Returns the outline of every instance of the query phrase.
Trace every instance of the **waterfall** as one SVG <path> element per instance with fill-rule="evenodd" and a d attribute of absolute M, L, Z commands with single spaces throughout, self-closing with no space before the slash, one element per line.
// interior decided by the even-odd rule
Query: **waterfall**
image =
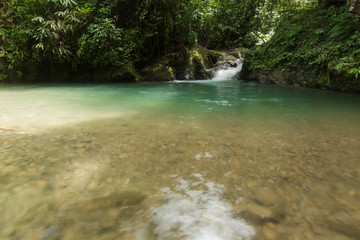
<path fill-rule="evenodd" d="M 222 81 L 233 80 L 233 79 L 242 69 L 243 64 L 243 60 L 242 59 L 238 59 L 236 62 L 236 67 L 232 67 L 224 69 L 221 69 L 216 72 L 214 77 L 210 80 L 213 81 Z"/>
<path fill-rule="evenodd" d="M 219 69 L 215 71 L 214 77 L 210 79 L 204 80 L 175 80 L 172 82 L 179 82 L 177 83 L 188 82 L 205 83 L 216 82 L 233 80 L 236 75 L 242 70 L 243 63 L 243 59 L 239 58 L 241 59 L 237 59 L 233 65 L 237 65 L 234 67 L 230 67 L 226 65 Z"/>

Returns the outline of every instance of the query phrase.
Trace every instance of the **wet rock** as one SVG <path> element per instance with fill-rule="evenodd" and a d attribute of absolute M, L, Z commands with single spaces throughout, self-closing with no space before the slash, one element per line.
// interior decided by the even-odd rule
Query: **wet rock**
<path fill-rule="evenodd" d="M 283 202 L 279 202 L 274 206 L 267 206 L 261 205 L 256 202 L 250 203 L 243 212 L 242 215 L 247 219 L 258 224 L 263 224 L 267 222 L 278 223 L 279 223 L 285 218 L 286 214 L 286 201 L 281 201 Z"/>
<path fill-rule="evenodd" d="M 190 49 L 183 49 L 171 54 L 167 57 L 167 61 L 166 66 L 171 66 L 174 70 L 175 78 L 181 80 L 196 80 L 211 79 L 214 75 L 217 70 L 237 66 L 237 58 L 240 57 L 240 51 L 241 50 L 237 49 L 231 52 L 222 52 L 213 50 L 209 50 L 205 48 L 201 47 L 197 47 Z"/>
<path fill-rule="evenodd" d="M 146 68 L 143 72 L 143 76 L 144 75 L 146 80 L 151 82 L 164 81 L 171 81 L 175 79 L 174 71 L 172 67 L 166 66 L 158 65 L 160 66 L 150 67 Z"/>

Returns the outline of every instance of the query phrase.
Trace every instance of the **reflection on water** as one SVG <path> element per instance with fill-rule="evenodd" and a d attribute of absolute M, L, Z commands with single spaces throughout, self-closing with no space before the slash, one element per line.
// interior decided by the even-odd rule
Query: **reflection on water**
<path fill-rule="evenodd" d="M 0 239 L 212 239 L 334 239 L 338 240 L 357 239 L 360 234 L 360 124 L 360 101 L 357 95 L 299 89 L 281 88 L 234 82 L 171 83 L 131 85 L 77 86 L 0 88 L 0 101 L 2 108 L 0 118 Z"/>

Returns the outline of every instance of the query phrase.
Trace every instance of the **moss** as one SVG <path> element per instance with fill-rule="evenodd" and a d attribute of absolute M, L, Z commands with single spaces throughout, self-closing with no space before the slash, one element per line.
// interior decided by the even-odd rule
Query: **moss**
<path fill-rule="evenodd" d="M 216 64 L 223 56 L 223 53 L 218 51 L 213 50 L 209 50 L 209 56 L 212 63 L 212 64 Z"/>
<path fill-rule="evenodd" d="M 163 64 L 158 63 L 157 65 L 150 67 L 148 67 L 143 70 L 143 74 L 146 81 L 154 82 L 159 81 L 171 81 L 175 79 L 175 75 L 173 70 L 171 67 L 162 65 Z"/>
<path fill-rule="evenodd" d="M 357 91 L 360 80 L 357 73 L 360 73 L 360 54 L 357 53 L 360 48 L 360 34 L 356 29 L 356 23 L 354 17 L 342 8 L 330 7 L 329 9 L 321 10 L 303 10 L 298 12 L 293 15 L 284 16 L 278 26 L 273 37 L 267 43 L 245 52 L 247 60 L 246 63 L 248 71 L 254 71 L 264 75 L 269 75 L 274 76 L 273 71 L 294 72 L 301 72 L 309 77 L 304 80 L 299 73 L 295 75 L 301 78 L 300 84 L 308 87 L 323 88 L 351 91 Z M 294 82 L 286 77 L 286 84 L 290 85 Z M 271 81 L 278 84 L 279 80 Z"/>
<path fill-rule="evenodd" d="M 129 63 L 120 68 L 116 69 L 112 75 L 112 79 L 117 82 L 139 82 L 143 81 L 143 78 L 139 72 L 137 71 L 132 63 Z"/>
<path fill-rule="evenodd" d="M 199 52 L 196 50 L 192 50 L 191 53 L 191 61 L 194 68 L 195 69 L 201 69 L 205 68 L 204 63 L 203 56 L 201 56 Z"/>
<path fill-rule="evenodd" d="M 193 73 L 193 78 L 196 79 L 206 79 L 210 76 L 209 75 L 207 72 L 207 66 L 209 66 L 209 64 L 206 64 L 206 60 L 207 56 L 206 51 L 202 48 L 198 47 L 190 51 L 190 63 L 191 63 L 189 67 L 190 69 Z"/>

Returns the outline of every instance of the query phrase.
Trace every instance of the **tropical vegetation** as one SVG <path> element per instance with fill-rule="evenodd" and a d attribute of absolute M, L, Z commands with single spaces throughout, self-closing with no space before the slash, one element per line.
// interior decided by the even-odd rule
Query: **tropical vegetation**
<path fill-rule="evenodd" d="M 101 68 L 114 70 L 131 65 L 134 70 L 139 71 L 163 58 L 178 52 L 188 51 L 199 46 L 207 49 L 220 50 L 236 48 L 245 48 L 250 70 L 256 71 L 296 69 L 299 65 L 313 71 L 323 71 L 328 68 L 335 69 L 337 73 L 346 75 L 352 82 L 357 82 L 360 74 L 359 57 L 359 29 L 358 12 L 351 13 L 345 9 L 347 1 L 315 0 L 101 0 L 9 0 L 0 2 L 0 66 L 0 79 L 7 79 L 5 72 L 16 72 L 20 79 L 26 66 L 33 64 L 52 66 L 62 65 L 74 72 L 93 70 Z"/>

